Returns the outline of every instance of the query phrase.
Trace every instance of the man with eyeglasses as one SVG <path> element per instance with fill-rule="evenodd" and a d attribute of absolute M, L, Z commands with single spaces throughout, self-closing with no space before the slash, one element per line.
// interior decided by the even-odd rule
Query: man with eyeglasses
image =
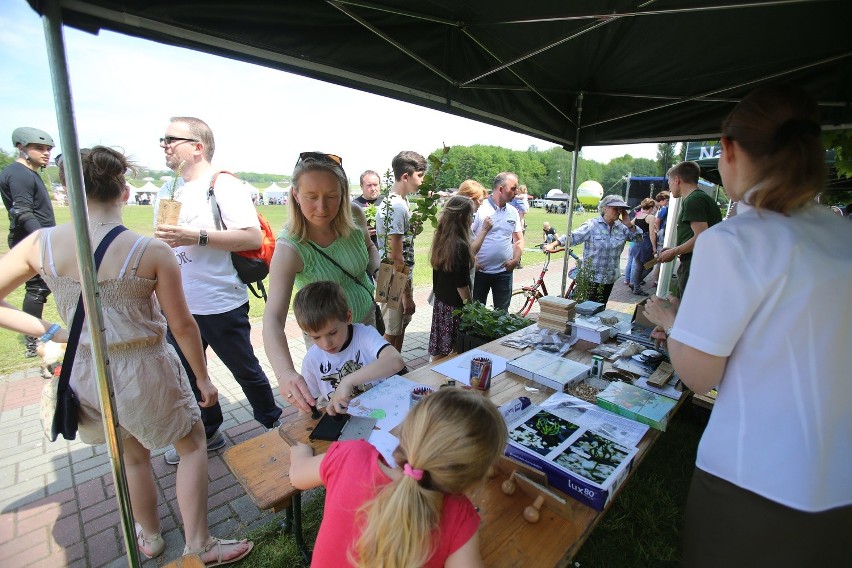
<path fill-rule="evenodd" d="M 494 308 L 508 310 L 512 290 L 513 272 L 520 262 L 524 244 L 523 228 L 519 213 L 510 203 L 515 196 L 518 186 L 518 176 L 511 172 L 502 172 L 496 176 L 492 185 L 492 193 L 481 205 L 475 214 L 472 230 L 474 237 L 479 236 L 481 231 L 487 230 L 481 247 L 476 255 L 476 270 L 474 279 L 473 300 L 486 304 L 489 292 L 492 292 Z M 490 231 L 485 226 L 485 219 L 490 219 L 491 223 Z"/>
<path fill-rule="evenodd" d="M 34 232 L 44 227 L 52 227 L 56 225 L 51 199 L 39 172 L 48 165 L 52 149 L 55 145 L 50 135 L 43 131 L 32 127 L 21 127 L 14 130 L 12 136 L 13 145 L 18 153 L 17 159 L 0 172 L 0 192 L 4 204 L 8 211 L 9 223 L 8 245 L 10 249 Z M 40 276 L 36 275 L 27 281 L 25 285 L 26 290 L 21 310 L 40 319 L 50 290 Z M 25 340 L 25 357 L 35 357 L 38 338 L 27 336 Z"/>
<path fill-rule="evenodd" d="M 181 270 L 183 289 L 189 309 L 198 325 L 204 349 L 210 346 L 241 386 L 253 410 L 254 418 L 269 430 L 277 425 L 282 411 L 276 404 L 271 386 L 254 353 L 250 337 L 249 306 L 246 286 L 238 277 L 231 258 L 231 252 L 257 249 L 261 246 L 262 235 L 250 193 L 239 179 L 224 172 L 216 177 L 214 192 L 224 229 L 218 230 L 208 193 L 215 170 L 211 164 L 215 148 L 213 133 L 205 121 L 192 117 L 172 117 L 160 144 L 164 151 L 167 166 L 180 175 L 163 186 L 157 199 L 171 198 L 181 203 L 178 225 L 157 225 L 154 235 L 172 247 Z M 219 429 L 225 419 L 218 401 L 214 406 L 200 408 L 209 452 L 225 446 L 225 439 Z M 196 399 L 200 399 L 192 370 L 170 331 L 166 337 L 177 352 L 189 377 Z M 176 465 L 181 458 L 172 447 L 165 453 L 165 462 Z"/>

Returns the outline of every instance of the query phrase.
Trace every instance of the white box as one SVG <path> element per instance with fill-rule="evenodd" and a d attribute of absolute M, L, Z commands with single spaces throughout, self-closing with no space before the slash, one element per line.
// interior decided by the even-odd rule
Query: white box
<path fill-rule="evenodd" d="M 567 386 L 578 382 L 588 376 L 591 367 L 587 365 L 553 354 L 536 350 L 507 362 L 507 370 L 558 391 L 563 392 Z"/>

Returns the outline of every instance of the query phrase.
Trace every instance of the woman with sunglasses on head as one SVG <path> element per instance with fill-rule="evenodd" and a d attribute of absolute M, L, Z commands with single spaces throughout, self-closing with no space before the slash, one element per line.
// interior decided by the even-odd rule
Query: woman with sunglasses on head
<path fill-rule="evenodd" d="M 284 329 L 293 291 L 315 281 L 335 281 L 343 287 L 354 321 L 376 327 L 372 280 L 367 276 L 378 269 L 379 255 L 369 235 L 363 209 L 350 202 L 348 179 L 339 156 L 317 152 L 303 152 L 298 159 L 292 177 L 292 187 L 288 204 L 289 221 L 279 239 L 270 268 L 270 290 L 263 318 L 263 334 L 265 350 L 277 378 L 281 393 L 287 402 L 308 413 L 316 403 L 305 380 L 295 368 Z"/>
<path fill-rule="evenodd" d="M 719 169 L 728 197 L 739 202 L 737 215 L 702 232 L 696 243 L 689 284 L 681 302 L 651 298 L 644 312 L 658 327 L 654 336 L 665 341 L 672 361 L 683 382 L 698 394 L 718 387 L 718 396 L 700 443 L 686 510 L 684 566 L 743 567 L 848 566 L 852 555 L 852 420 L 849 415 L 852 321 L 852 255 L 847 244 L 852 240 L 852 227 L 813 200 L 825 186 L 825 157 L 815 103 L 805 93 L 790 87 L 764 87 L 743 98 L 723 123 Z"/>
<path fill-rule="evenodd" d="M 122 153 L 99 145 L 81 154 L 93 251 L 104 238 L 111 237 L 97 272 L 111 372 L 128 486 L 135 520 L 138 550 L 148 558 L 159 556 L 165 549 L 157 507 L 157 497 L 151 465 L 151 450 L 173 444 L 181 456 L 176 479 L 176 494 L 183 521 L 187 553 L 197 553 L 205 563 L 229 563 L 245 557 L 252 550 L 251 542 L 221 540 L 210 536 L 207 521 L 208 467 L 206 443 L 198 405 L 207 407 L 215 403 L 219 394 L 209 378 L 198 328 L 188 309 L 183 292 L 180 273 L 173 251 L 159 240 L 141 236 L 122 227 L 122 209 L 130 195 L 125 183 L 125 172 L 132 167 Z M 34 232 L 0 260 L 0 300 L 34 274 L 41 274 L 56 297 L 57 308 L 66 323 L 73 319 L 81 294 L 74 227 L 70 223 Z M 69 384 L 80 403 L 78 432 L 83 442 L 94 445 L 106 442 L 88 330 L 85 322 L 79 337 Z M 42 340 L 68 341 L 67 330 L 16 310 L 4 302 L 0 308 L 0 326 L 17 332 L 42 336 Z M 202 396 L 197 403 L 177 354 L 166 341 L 166 321 L 191 364 Z M 65 185 L 63 161 L 57 156 L 60 180 Z"/>

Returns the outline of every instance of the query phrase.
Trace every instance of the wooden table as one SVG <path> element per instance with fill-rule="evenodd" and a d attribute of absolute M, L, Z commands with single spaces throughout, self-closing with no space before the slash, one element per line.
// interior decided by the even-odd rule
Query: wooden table
<path fill-rule="evenodd" d="M 508 476 L 504 472 L 484 482 L 468 494 L 482 517 L 480 540 L 484 565 L 491 567 L 546 567 L 567 565 L 591 533 L 606 511 L 598 512 L 567 496 L 572 513 L 570 521 L 543 507 L 539 523 L 531 524 L 524 520 L 523 511 L 533 500 L 520 490 L 510 497 L 499 489 Z M 259 508 L 277 511 L 286 508 L 295 525 L 297 544 L 301 541 L 300 515 L 295 510 L 300 493 L 290 485 L 288 476 L 289 460 L 288 446 L 277 432 L 269 432 L 231 448 L 224 453 L 225 461 Z M 522 396 L 529 397 L 533 403 L 540 403 L 552 394 L 553 390 L 507 372 L 493 378 L 491 389 L 486 393 L 495 404 L 500 405 Z M 301 413 L 297 418 L 281 425 L 281 429 L 288 438 L 310 444 L 316 453 L 325 452 L 329 442 L 311 441 L 308 437 L 317 421 Z M 431 365 L 413 371 L 405 377 L 410 380 L 436 387 L 447 382 L 447 377 L 434 371 Z M 623 488 L 660 435 L 660 431 L 650 428 L 640 443 L 632 468 Z M 503 346 L 497 340 L 479 348 L 510 360 L 529 351 Z M 588 364 L 592 359 L 588 352 L 595 344 L 579 341 L 566 357 Z M 538 387 L 538 392 L 526 391 L 525 385 Z M 302 544 L 303 555 L 309 555 Z"/>

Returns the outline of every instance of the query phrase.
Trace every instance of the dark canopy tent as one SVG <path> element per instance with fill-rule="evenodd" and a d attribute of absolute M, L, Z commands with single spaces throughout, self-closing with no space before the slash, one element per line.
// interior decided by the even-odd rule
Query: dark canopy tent
<path fill-rule="evenodd" d="M 512 0 L 340 1 L 303 0 L 226 2 L 206 0 L 28 0 L 35 10 L 43 15 L 63 152 L 69 156 L 79 155 L 61 23 L 95 33 L 105 29 L 255 63 L 445 111 L 552 141 L 570 151 L 588 145 L 718 139 L 721 121 L 739 99 L 759 84 L 780 80 L 801 85 L 821 103 L 824 127 L 852 129 L 852 35 L 848 30 L 852 7 L 849 0 L 757 0 L 746 4 L 716 0 L 545 0 L 526 3 Z M 66 169 L 86 311 L 91 332 L 101 398 L 130 564 L 139 565 L 121 462 L 121 443 L 114 414 L 96 277 L 94 273 L 79 160 L 68 159 Z M 568 210 L 570 232 L 573 207 Z"/>
<path fill-rule="evenodd" d="M 801 85 L 821 102 L 824 126 L 852 128 L 852 37 L 849 27 L 852 5 L 848 0 L 790 0 L 739 2 L 712 0 L 542 0 L 530 3 L 504 0 L 358 1 L 252 1 L 229 2 L 165 0 L 60 0 L 64 24 L 94 32 L 105 29 L 248 61 L 426 106 L 546 139 L 571 150 L 578 146 L 718 138 L 720 122 L 738 100 L 758 84 L 780 80 Z M 29 0 L 41 13 L 47 0 Z M 578 121 L 578 101 L 583 111 Z"/>

